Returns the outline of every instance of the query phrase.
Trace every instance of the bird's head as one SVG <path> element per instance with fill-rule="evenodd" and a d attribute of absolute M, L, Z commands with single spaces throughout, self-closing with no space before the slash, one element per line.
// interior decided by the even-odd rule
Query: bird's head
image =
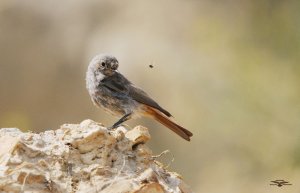
<path fill-rule="evenodd" d="M 95 56 L 91 61 L 89 65 L 89 69 L 90 68 L 95 72 L 99 72 L 105 76 L 111 76 L 118 68 L 119 63 L 117 59 L 113 56 L 108 54 L 101 54 L 96 56 Z"/>

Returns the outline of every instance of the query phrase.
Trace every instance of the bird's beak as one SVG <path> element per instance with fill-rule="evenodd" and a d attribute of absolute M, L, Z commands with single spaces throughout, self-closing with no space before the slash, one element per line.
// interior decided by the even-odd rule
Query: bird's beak
<path fill-rule="evenodd" d="M 116 61 L 114 64 L 113 62 L 111 67 L 114 71 L 115 70 L 118 68 L 118 63 Z"/>

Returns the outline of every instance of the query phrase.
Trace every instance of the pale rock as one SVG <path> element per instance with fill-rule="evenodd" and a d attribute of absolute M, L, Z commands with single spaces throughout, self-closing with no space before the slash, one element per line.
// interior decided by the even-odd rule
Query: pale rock
<path fill-rule="evenodd" d="M 34 133 L 24 133 L 15 128 L 6 128 L 0 129 L 0 192 L 14 193 L 18 192 L 33 193 L 47 193 L 51 192 L 60 193 L 97 193 L 99 192 L 108 193 L 188 193 L 192 192 L 179 175 L 166 170 L 163 165 L 153 159 L 152 151 L 144 144 L 151 138 L 147 128 L 138 126 L 131 130 L 121 126 L 116 129 L 109 130 L 102 125 L 91 120 L 86 120 L 78 124 L 63 124 L 60 129 L 47 131 L 38 134 Z"/>

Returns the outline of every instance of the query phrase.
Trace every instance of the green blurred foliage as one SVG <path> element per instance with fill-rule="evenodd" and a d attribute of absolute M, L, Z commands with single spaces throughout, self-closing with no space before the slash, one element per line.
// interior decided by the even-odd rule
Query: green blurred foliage
<path fill-rule="evenodd" d="M 170 148 L 171 154 L 162 160 L 167 163 L 174 156 L 175 160 L 171 165 L 171 169 L 178 171 L 196 192 L 277 192 L 277 187 L 269 186 L 270 180 L 281 179 L 288 180 L 294 185 L 280 189 L 281 192 L 299 192 L 300 167 L 300 54 L 300 1 L 282 1 L 274 0 L 251 1 L 247 0 L 215 1 L 204 0 L 198 1 L 143 1 L 133 0 L 124 2 L 87 0 L 83 1 L 15 1 L 5 0 L 0 3 L 0 127 L 16 127 L 26 130 L 38 131 L 57 128 L 64 123 L 77 123 L 88 118 L 110 125 L 117 119 L 94 107 L 85 88 L 85 71 L 90 59 L 97 53 L 108 52 L 116 55 L 120 63 L 120 71 L 136 84 L 145 90 L 174 115 L 177 122 L 193 131 L 194 135 L 190 143 L 185 142 L 160 125 L 148 119 L 140 119 L 127 122 L 132 127 L 140 123 L 150 128 L 153 138 L 150 143 L 156 154 Z M 154 67 L 148 68 L 151 63 Z"/>

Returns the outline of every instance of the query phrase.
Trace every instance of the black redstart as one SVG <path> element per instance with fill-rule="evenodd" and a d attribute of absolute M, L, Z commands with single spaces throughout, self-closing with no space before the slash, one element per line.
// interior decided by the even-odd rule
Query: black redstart
<path fill-rule="evenodd" d="M 147 93 L 133 84 L 120 73 L 118 71 L 118 60 L 113 56 L 105 54 L 101 54 L 94 57 L 89 64 L 86 76 L 86 82 L 87 88 L 93 102 L 96 106 L 101 107 L 113 115 L 121 117 L 117 122 L 113 124 L 112 128 L 115 128 L 122 123 L 132 118 L 135 118 L 143 116 L 153 118 L 173 131 L 186 140 L 190 141 L 190 138 L 193 134 L 186 129 L 170 120 L 171 114 L 154 101 Z"/>

